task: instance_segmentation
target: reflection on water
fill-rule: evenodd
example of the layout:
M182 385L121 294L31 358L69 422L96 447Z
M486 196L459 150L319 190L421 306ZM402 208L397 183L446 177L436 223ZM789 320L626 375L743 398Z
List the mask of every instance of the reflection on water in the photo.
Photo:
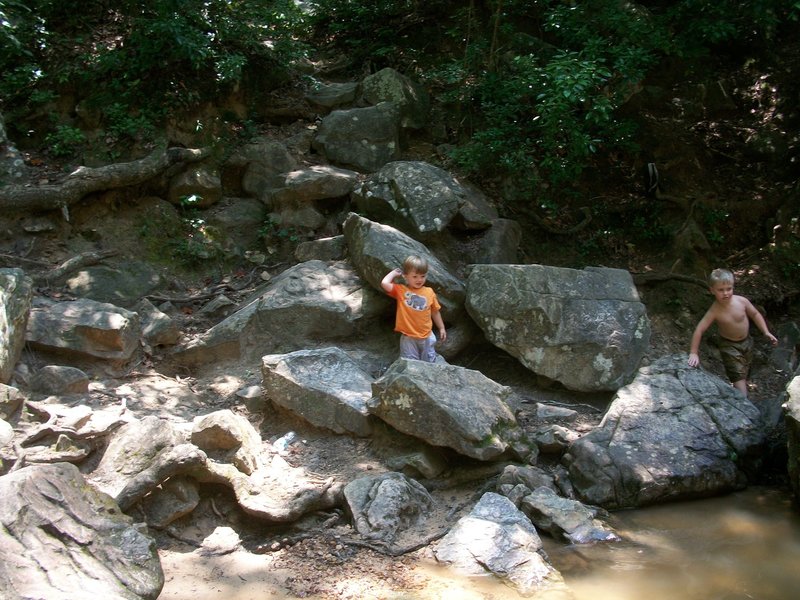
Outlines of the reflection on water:
M552 564L559 569L578 600L746 600L781 600L800 597L800 513L794 508L789 491L755 487L723 497L613 513L610 523L624 539L622 543L567 547L546 539L546 549Z

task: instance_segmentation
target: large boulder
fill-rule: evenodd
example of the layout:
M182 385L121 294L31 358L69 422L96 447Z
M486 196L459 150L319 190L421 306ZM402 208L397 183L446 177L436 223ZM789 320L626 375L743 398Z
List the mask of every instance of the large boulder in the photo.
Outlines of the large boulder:
M620 541L619 536L610 528L597 518L600 511L597 507L589 507L577 501L560 496L551 487L543 486L535 489L529 494L523 497L519 507L531 520L536 526L538 530L546 531L555 537L573 544L586 544L590 543Z
M491 222L491 227L480 236L469 258L472 264L518 264L518 248L522 238L522 228L517 221L498 218Z
M284 143L266 136L260 136L235 151L226 162L223 169L223 181L236 192L240 190L263 201L268 197L269 190L281 184L282 178L281 174L297 169L297 162L292 156Z
M361 436L368 436L372 430L367 404L372 395L371 388L373 377L344 351L334 346L315 350L301 350L286 354L266 355L262 359L263 394L274 403L295 413L316 426L326 428L338 433L350 433Z
M145 296L151 294L163 284L162 276L151 266L144 262L125 260L114 266L106 265L97 265L89 266L70 275L65 282L65 288L73 295L130 309Z
M426 125L430 106L430 100L426 90L419 84L391 68L387 67L377 72L366 76L361 83L362 96L365 101L371 104L376 105L382 102L393 102L399 109L401 117L400 125L404 128L420 129Z
M4 558L0 562L0 597L9 600L74 600L80 598L111 598L123 600L155 600L163 587L164 579L155 541L145 529L123 513L111 498L89 486L76 467L65 462L51 465L30 466L0 477L0 552Z
M389 472L381 474L357 478L346 485L343 491L345 501L352 516L355 528L362 536L391 544L407 530L418 526L424 523L434 504L434 500L426 489L416 481L396 472Z
M716 375L687 366L685 354L663 357L641 369L633 382L619 390L598 427L572 444L562 460L568 467L572 484L580 499L588 503L612 509L632 508L662 502L715 495L742 488L747 483L747 473L754 469L765 437L759 410L745 397Z
M188 441L188 434L181 432L168 420L152 416L147 416L140 420L132 420L115 431L99 463L89 476L93 484L99 489L113 497L117 497L135 476L144 471L152 464L156 456L163 452Z
M322 120L312 144L315 149L326 157L332 163L366 172L375 171L388 162L400 157L400 118L397 106L390 102L382 102L376 106L333 111Z
M281 186L272 190L270 195L273 207L303 203L319 200L337 198L349 195L357 181L358 173L350 170L323 165L317 165L306 168L292 171L283 175L283 182Z
M436 291L445 319L449 315L463 310L465 291L463 282L451 273L424 245L392 227L369 220L351 212L344 223L344 235L350 254L350 259L360 276L377 290L381 289L380 284L383 277L391 270L402 266L403 261L410 255L416 255L426 258L429 264L427 283Z
M37 348L47 351L121 361L128 360L139 346L140 330L140 319L138 314L112 304L86 299L63 302L57 302L43 298L37 298L33 301L27 326L26 340Z
M306 93L305 97L309 102L325 109L331 109L340 106L350 104L355 100L359 85L357 82L329 83L324 83L316 82L314 86Z
M20 269L0 269L0 383L8 383L13 375L14 368L20 357L25 343L25 335L31 306L33 290L33 281Z
M532 452L530 448L523 449L524 440L514 415L506 402L512 390L493 381L477 371L456 366L431 363L401 358L394 362L383 376L373 383L373 396L369 405L370 412L404 433L421 439L434 446L446 446L464 455L481 460L491 460L510 450L526 456Z
M389 305L388 299L363 281L347 262L327 263L316 259L288 268L255 293L243 307L186 345L176 349L174 357L183 363L200 364L214 361L243 358L257 360L265 354L292 351L317 345L322 341L350 338L358 335L367 323L383 314Z
M540 538L530 520L505 497L490 492L484 494L468 516L461 519L435 547L434 554L437 560L462 574L477 576L493 574L526 597L550 590L566 591L562 575L547 562Z
M416 235L442 231L448 226L458 212L459 207L466 192L453 176L438 167L419 161L394 161L385 165L354 190L353 196L358 210L377 220L391 220Z
M474 265L468 275L466 308L490 342L508 352L535 373L560 382L569 389L586 392L618 389L631 379L649 345L651 324L628 271L604 268L588 268L581 271L540 265Z
M787 399L785 403L785 421L787 433L788 461L788 472L790 481L796 500L800 503L800 375L796 375L791 381L787 387Z
M291 226L317 229L325 225L326 219L323 213L326 201L331 207L337 199L348 196L356 183L358 172L323 165L319 165L289 172L283 175L283 180L280 186L269 192L270 219L284 227Z
M486 230L497 218L497 211L485 195L473 186L463 184L445 170L422 161L394 161L385 165L353 190L352 197L359 212L378 221L392 223L414 235L425 235L440 232L450 226L462 230Z

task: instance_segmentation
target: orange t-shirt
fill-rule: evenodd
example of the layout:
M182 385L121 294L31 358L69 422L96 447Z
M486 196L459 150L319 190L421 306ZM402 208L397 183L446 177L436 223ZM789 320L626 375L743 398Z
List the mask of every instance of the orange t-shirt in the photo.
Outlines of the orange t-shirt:
M402 284L395 283L389 295L396 299L397 303L395 331L414 338L421 339L427 338L432 330L432 310L439 311L441 307L433 290L427 286L414 290Z

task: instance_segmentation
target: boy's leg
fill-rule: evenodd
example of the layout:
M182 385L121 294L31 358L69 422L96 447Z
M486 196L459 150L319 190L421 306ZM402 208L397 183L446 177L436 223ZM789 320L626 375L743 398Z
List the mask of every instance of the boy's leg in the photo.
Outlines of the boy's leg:
M417 340L408 336L401 334L400 341L400 357L415 360L421 360L421 350Z
M720 337L718 346L726 373L733 386L746 396L748 395L747 388L747 378L752 357L753 340L749 336L744 340L735 342Z
M436 354L435 345L437 340L435 335L432 331L426 340L419 340L422 342L421 355L421 360L432 363L436 362Z

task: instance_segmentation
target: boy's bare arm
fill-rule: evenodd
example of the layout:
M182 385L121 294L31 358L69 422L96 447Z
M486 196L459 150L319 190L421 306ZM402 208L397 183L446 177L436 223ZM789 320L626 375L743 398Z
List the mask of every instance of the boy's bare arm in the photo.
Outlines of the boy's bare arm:
M699 355L699 348L702 337L705 332L711 325L714 321L716 317L712 309L709 309L701 320L697 325L693 333L690 344L689 358L688 362L689 366L695 367L700 364Z
M388 293L392 293L393 283L394 279L403 275L402 269L396 268L391 271L385 275L381 282L381 287Z
M431 318L433 322L436 326L438 330L439 336L439 341L446 341L447 334L443 320L441 316L440 311L436 310L432 310Z
M777 345L778 341L776 337L771 333L763 316L752 304L749 300L746 300L745 310L750 319L770 342L773 345Z

